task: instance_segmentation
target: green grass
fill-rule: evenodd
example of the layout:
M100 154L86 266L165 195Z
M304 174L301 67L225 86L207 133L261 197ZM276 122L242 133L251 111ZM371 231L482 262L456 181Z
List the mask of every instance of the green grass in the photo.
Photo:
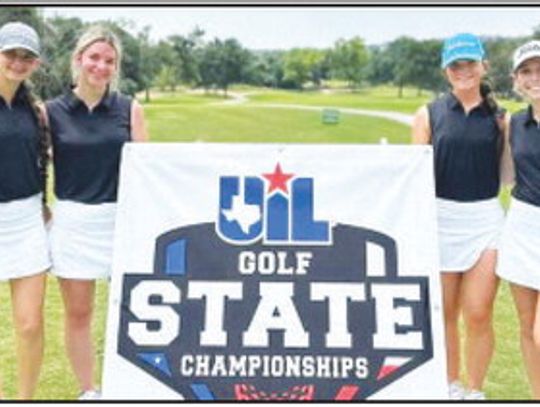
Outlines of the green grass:
M189 94L178 92L172 93L168 92L168 93L159 94L159 97L152 98L150 103L147 104L148 107L153 107L165 105L171 105L179 107L190 106L202 106L226 100L224 96L220 94L215 94L211 93L207 94Z
M357 90L352 92L346 91L339 91L324 93L313 91L306 91L302 92L277 90L254 94L249 97L255 103L277 103L300 104L315 106L334 106L374 110L392 111L412 114L421 106L427 102L433 97L431 93L424 91L422 96L417 96L417 91L412 89L406 89L402 98L397 97L398 94L396 88L382 87L373 89Z
M320 112L294 110L290 109L274 109L258 107L183 106L179 108L172 105L163 106L159 105L145 107L145 113L149 123L149 130L153 141L184 141L227 142L289 142L330 143L377 143L382 136L395 143L407 143L410 139L408 126L387 120L361 116L342 114L340 123L336 125L322 124Z
M35 398L39 399L68 400L76 399L79 391L63 347L63 306L57 282L54 277L49 276L45 306L45 348L44 361L40 381ZM0 283L0 313L2 320L0 327L0 376L3 382L4 397L13 398L16 394L16 387L15 383L16 371L15 336L12 326L9 285L8 283ZM104 348L106 308L108 287L106 283L98 282L96 293L96 313L94 323L94 334L98 364L96 371L96 382L100 382Z
M515 113L523 109L527 106L525 102L516 101L512 100L501 100L501 105L505 107L510 113Z
M410 130L406 126L386 120L342 113L340 125L322 125L320 112L265 108L262 103L285 103L321 106L355 107L365 109L377 109L412 113L432 97L426 93L421 97L416 96L416 90L406 89L404 98L396 99L397 89L383 87L353 93L341 92L332 93L271 91L249 88L237 88L232 91L247 91L253 94L249 103L238 106L220 106L215 104L225 100L221 95L164 94L144 106L152 141L257 142L375 143L385 136L390 143L408 143ZM494 316L497 347L488 375L485 388L489 397L493 399L529 399L530 394L521 359L518 336L519 332L516 316L507 284L502 283L497 297ZM78 390L63 349L63 308L55 279L50 277L46 301L46 351L42 375L36 398L41 399L73 399L77 394ZM0 283L0 374L4 383L4 391L9 398L15 396L15 344L11 318L9 287L7 283ZM98 284L96 304L95 333L99 364L95 378L99 381L103 353L106 306L107 284L102 282ZM524 105L516 102L503 102L512 112L519 109ZM508 191L503 191L500 196L504 204L508 203Z
M506 282L501 282L495 304L494 321L494 327L496 342L496 350L488 374L485 387L488 398L499 400L525 400L531 398L528 382L523 365L519 343L519 326L516 313L510 293L509 286Z

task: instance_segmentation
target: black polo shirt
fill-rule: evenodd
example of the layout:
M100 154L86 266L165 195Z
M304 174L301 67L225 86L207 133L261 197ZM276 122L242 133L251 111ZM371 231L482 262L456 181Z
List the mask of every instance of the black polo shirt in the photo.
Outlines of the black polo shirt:
M460 102L452 93L448 93L428 105L432 139L434 149L436 192L437 197L458 201L469 202L493 198L497 196L499 189L499 172L501 133L495 117L485 103L481 103L466 114Z
M534 118L531 106L526 110L522 111L512 116L510 124L510 142L515 169L515 185L512 191L512 194L515 198L540 207L540 124Z
M116 201L117 195L121 149L124 143L130 140L130 123L131 99L116 92L107 92L92 112L71 90L69 92L47 103L47 110L51 131L53 150L53 161L55 173L55 193L58 199L74 201L89 204L96 204Z
M41 187L39 165L39 128L33 108L28 101L26 90L22 84L17 91L10 105L0 96L0 202L7 202L18 199L22 199L40 193Z

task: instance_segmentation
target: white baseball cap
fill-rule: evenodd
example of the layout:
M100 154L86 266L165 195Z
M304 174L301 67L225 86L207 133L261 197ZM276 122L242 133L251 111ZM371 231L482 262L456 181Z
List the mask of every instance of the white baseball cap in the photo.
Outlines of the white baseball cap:
M536 40L528 42L516 49L513 55L513 72L515 72L521 65L525 61L536 57L540 57L540 41Z
M32 27L20 22L11 22L4 25L0 28L0 51L6 51L20 48L28 50L38 57L40 56L40 43L38 35Z

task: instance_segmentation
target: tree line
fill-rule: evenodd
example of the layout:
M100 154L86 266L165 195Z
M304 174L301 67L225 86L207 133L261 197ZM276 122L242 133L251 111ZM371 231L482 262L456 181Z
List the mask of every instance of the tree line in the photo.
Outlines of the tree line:
M150 41L151 28L147 26L134 34L134 23L126 20L114 21L101 21L120 37L123 47L121 90L129 95L144 91L149 99L149 89L174 90L179 86L198 87L207 91L221 90L226 93L230 85L240 83L257 86L299 90L324 87L326 80L340 80L352 89L381 84L391 84L397 87L398 97L402 96L404 87L414 87L419 91L442 92L446 86L440 66L440 51L443 41L438 39L420 40L404 36L382 45L367 46L360 35L350 39L339 39L328 49L298 48L287 50L248 50L236 39L207 39L204 30L196 26L188 35L172 35L157 42ZM45 18L40 7L0 7L0 25L10 21L22 21L36 28L42 39L44 62L34 81L35 91L44 99L61 93L70 85L70 56L78 37L89 24L78 18L55 17ZM527 37L483 37L490 64L489 79L498 94L508 97L512 95L510 75L512 51L520 44L532 38L540 38L540 25Z

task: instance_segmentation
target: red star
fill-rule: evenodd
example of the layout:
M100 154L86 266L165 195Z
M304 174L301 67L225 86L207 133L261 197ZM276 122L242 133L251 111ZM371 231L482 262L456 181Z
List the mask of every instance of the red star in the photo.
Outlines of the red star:
M294 174L287 174L282 172L280 164L278 162L273 173L269 173L263 174L263 177L267 179L270 183L268 193L270 193L275 190L278 189L282 191L288 195L287 182L289 179L293 178Z

